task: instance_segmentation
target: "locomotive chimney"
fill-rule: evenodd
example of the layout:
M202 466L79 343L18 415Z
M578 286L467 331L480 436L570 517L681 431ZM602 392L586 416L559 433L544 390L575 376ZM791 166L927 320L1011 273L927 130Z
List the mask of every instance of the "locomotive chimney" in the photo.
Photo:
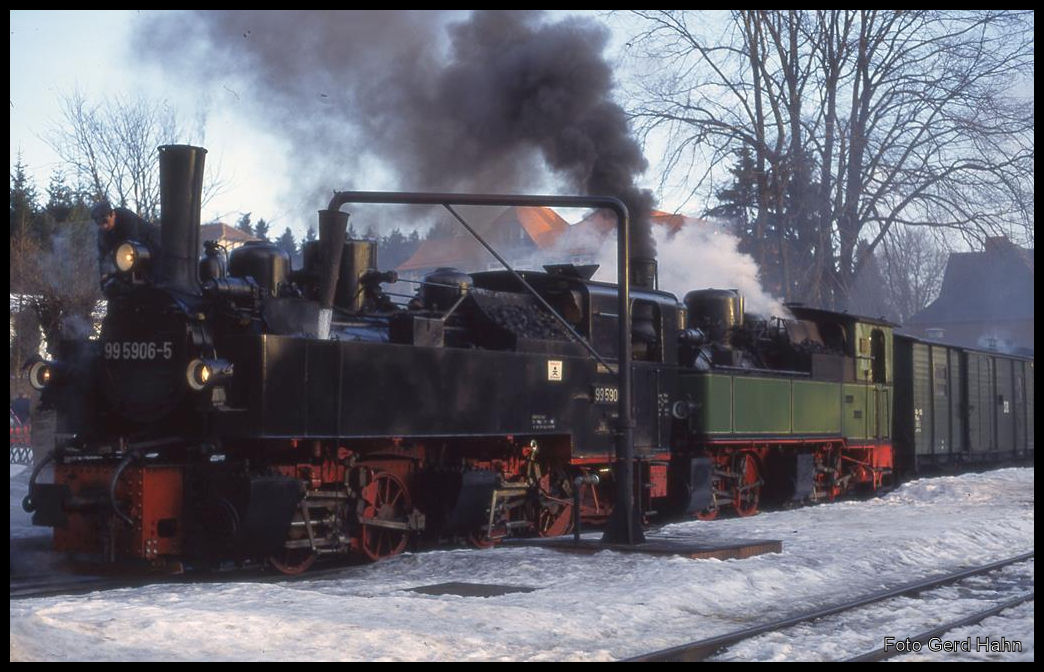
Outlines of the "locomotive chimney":
M348 213L337 210L319 210L319 237L321 252L319 310L317 334L320 339L328 339L332 318L332 309L341 269L341 259L343 254L348 218Z
M161 246L160 275L166 282L187 293L200 294L198 268L203 171L206 149L187 145L166 145L159 147L161 203Z
M638 257L632 256L630 259L630 264L631 286L636 287L653 290L658 288L657 262L655 258L649 257Z

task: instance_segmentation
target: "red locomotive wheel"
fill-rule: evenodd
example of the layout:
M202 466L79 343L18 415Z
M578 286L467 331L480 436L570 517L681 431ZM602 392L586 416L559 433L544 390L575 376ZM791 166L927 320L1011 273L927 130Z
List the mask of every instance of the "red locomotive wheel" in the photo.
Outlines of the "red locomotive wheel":
M361 540L361 549L367 557L374 561L399 554L405 549L409 538L409 531L406 526L408 513L412 510L412 502L406 486L399 477L389 472L380 472L374 476L373 481L362 490L362 498L367 505L359 519L362 525Z
M712 480L711 485L711 506L701 510L693 512L692 516L698 520L707 521L716 520L721 512L721 503L718 498L718 493L723 492L727 486L723 478L716 474ZM719 464L721 458L715 457L715 471L720 472L727 471L727 461L723 464ZM727 500L724 504L728 504Z
M287 575L298 575L310 568L317 558L317 554L309 549L284 549L284 550L270 557L269 562L272 566L280 572Z
M552 502L548 505L542 506L538 513L537 530L540 537L554 537L568 534L573 529L573 504L566 502Z
M711 521L717 519L720 509L716 508L709 508L699 511L693 513L693 515L696 519L704 521Z
M736 456L734 463L734 472L739 476L734 493L733 502L737 515L745 517L757 514L760 495L761 481L758 471L757 460L754 454L747 452L743 452Z
M844 483L842 479L842 463L840 451L839 450L833 462L833 466L828 483L829 488L828 493L828 501L834 501L844 495Z
M468 544L477 549L486 549L494 547L496 545L496 541L490 538L485 527L484 527L469 534L467 537Z

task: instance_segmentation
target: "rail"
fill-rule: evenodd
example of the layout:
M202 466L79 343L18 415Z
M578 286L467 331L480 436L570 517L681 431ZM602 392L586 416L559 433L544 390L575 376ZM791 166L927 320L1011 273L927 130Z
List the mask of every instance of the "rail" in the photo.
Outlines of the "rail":
M758 635L783 629L804 622L814 620L877 602L950 584L974 576L991 572L1003 567L1033 558L1035 553L1031 551L1007 559L933 578L924 579L897 587L869 594L844 603L793 616L737 631L626 659L620 662L697 662L713 656L722 649Z

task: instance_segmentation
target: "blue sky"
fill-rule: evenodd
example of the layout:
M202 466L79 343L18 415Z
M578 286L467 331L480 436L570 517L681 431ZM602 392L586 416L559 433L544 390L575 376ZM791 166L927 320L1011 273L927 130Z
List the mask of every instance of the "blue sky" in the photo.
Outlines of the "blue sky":
M233 223L243 211L252 211L254 221L263 216L277 235L288 225L297 237L303 236L313 212L323 204L301 202L300 195L287 193L280 157L291 151L279 137L251 123L249 110L236 110L237 100L218 92L205 92L171 79L158 66L145 63L145 59L133 53L131 37L142 12L154 14L159 10L10 10L11 81L10 102L11 166L20 154L42 192L46 187L52 172L61 162L44 139L62 120L60 101L78 90L93 104L109 93L133 97L140 94L154 101L165 100L174 107L181 122L206 115L206 131L204 141L194 140L208 149L207 171L218 171L225 190L204 206L203 221L215 219Z
M245 124L241 115L233 121L234 110L224 106L217 113L207 107L206 99L170 80L157 68L143 64L130 50L137 14L146 10L92 10L88 11L10 10L11 80L10 99L11 167L20 151L24 163L28 166L39 190L45 189L52 172L61 162L43 138L62 120L60 101L79 89L91 102L98 102L108 93L132 96L140 94L152 100L167 100L176 110L180 120L190 120L201 112L207 115L206 138L201 144L208 149L207 170L219 169L226 189L211 201L203 214L204 221L217 218L233 223L242 211L252 211L254 220L264 216L276 234L289 224L299 238L305 231L304 219L281 201L278 185L280 147L278 139L261 129ZM265 165L265 173L247 167Z
M115 11L46 11L10 10L10 105L11 165L20 150L36 176L47 176L56 166L57 159L41 138L52 124L60 118L58 104L60 96L72 91L78 86L84 91L121 90L132 85L133 79L118 65L121 59L117 56L129 28L131 13ZM106 36L111 36L112 46L106 46Z

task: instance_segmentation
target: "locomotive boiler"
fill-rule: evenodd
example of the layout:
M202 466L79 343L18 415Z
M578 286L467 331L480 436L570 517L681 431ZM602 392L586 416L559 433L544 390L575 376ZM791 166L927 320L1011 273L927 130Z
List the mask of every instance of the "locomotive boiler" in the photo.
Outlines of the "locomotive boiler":
M856 487L873 491L889 483L904 461L895 405L908 387L895 368L894 324L795 305L787 318L756 320L745 314L738 291L697 289L682 298L655 288L655 264L630 259L621 244L619 285L594 281L589 268L561 265L534 270L465 272L444 267L428 275L408 305L398 305L386 290L397 274L380 270L372 241L345 240L348 202L441 202L468 228L451 203L490 204L491 197L338 193L319 217L319 240L306 246L300 270L278 247L261 241L226 252L211 241L198 241L204 149L185 146L160 147L162 249L156 259L137 253L132 241L116 250L118 274L105 288L108 308L98 340L63 341L58 361L37 363L30 375L58 420L53 448L34 471L25 505L35 524L53 527L56 549L127 560L205 565L265 561L284 573L301 572L322 556L389 557L412 547L459 541L485 547L509 536L566 534L576 514L585 525L622 524L624 536L653 517L751 515L766 503L831 500ZM567 197L518 197L524 204L577 205ZM1032 364L1022 364L1021 390L1032 384ZM38 477L52 463L53 483ZM1033 407L1022 395L1022 418Z

